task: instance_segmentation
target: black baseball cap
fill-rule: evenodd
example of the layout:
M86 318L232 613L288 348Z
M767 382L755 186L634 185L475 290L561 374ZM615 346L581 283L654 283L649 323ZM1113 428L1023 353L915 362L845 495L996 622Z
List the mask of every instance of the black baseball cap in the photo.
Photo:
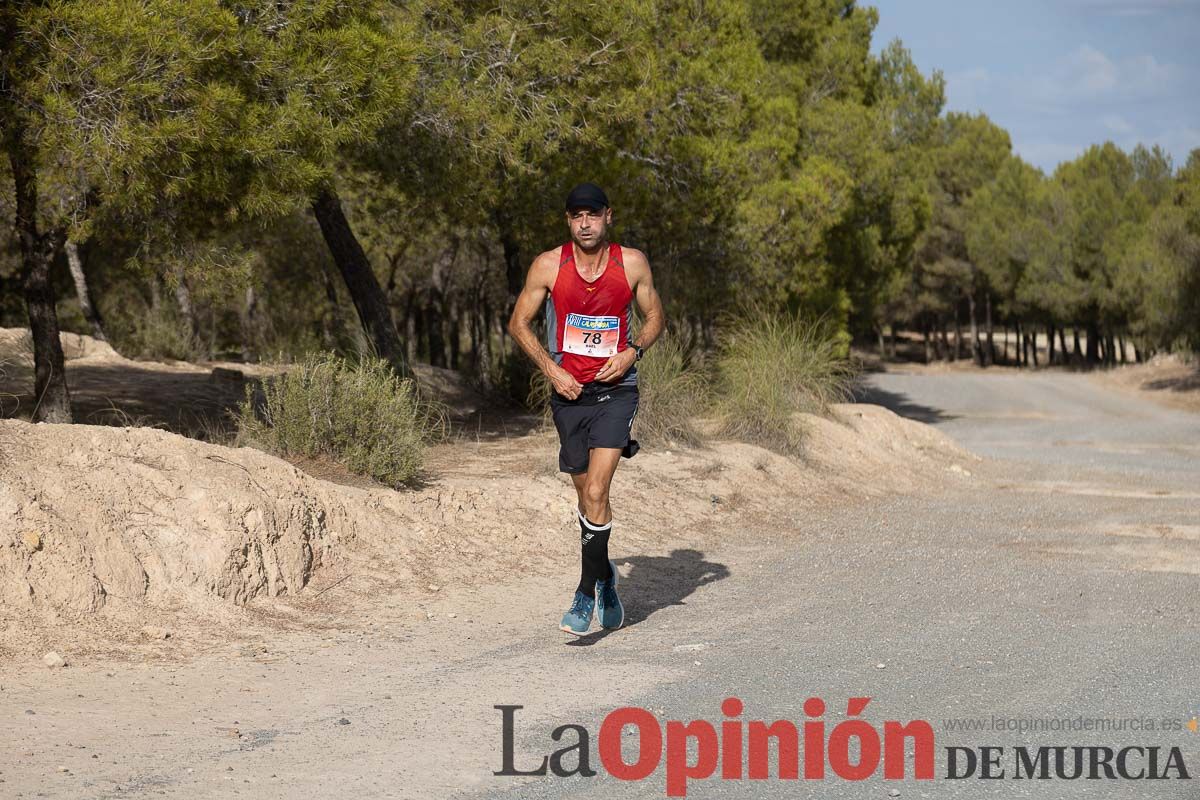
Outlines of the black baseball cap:
M609 207L609 201L604 191L598 186L588 181L577 185L571 190L566 199L566 210L571 210L577 208L586 208L598 211Z

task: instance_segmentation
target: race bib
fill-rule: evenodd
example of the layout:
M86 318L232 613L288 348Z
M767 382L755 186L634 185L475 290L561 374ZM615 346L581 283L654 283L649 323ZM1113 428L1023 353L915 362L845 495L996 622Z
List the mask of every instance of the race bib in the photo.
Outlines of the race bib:
M574 313L568 313L565 323L563 345L564 352L587 356L606 358L615 355L618 351L619 329L619 318L615 316L590 316Z

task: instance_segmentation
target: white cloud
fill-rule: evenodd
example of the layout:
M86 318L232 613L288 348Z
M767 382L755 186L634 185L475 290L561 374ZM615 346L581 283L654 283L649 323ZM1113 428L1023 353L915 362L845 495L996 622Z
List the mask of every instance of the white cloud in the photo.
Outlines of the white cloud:
M1162 63L1149 53L1118 59L1112 58L1093 46L1085 44L1058 60L1044 73L1033 78L1030 84L1030 93L1035 100L1048 104L1057 105L1083 100L1110 99L1142 99L1163 95L1174 81L1176 70L1172 65Z
M1102 92L1114 88L1118 81L1117 65L1100 51L1088 45L1083 45L1067 58L1064 76L1070 81L1091 92Z
M1106 114L1101 119L1102 124L1110 131L1117 134L1122 135L1131 133L1134 129L1133 125L1121 115L1117 114Z

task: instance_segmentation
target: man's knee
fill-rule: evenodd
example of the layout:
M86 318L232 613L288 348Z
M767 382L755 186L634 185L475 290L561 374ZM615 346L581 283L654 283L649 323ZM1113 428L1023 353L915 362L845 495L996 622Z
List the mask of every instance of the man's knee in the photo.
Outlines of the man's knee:
M599 481L589 481L584 485L583 494L584 501L591 509L602 508L607 505L609 492L609 488L607 483Z

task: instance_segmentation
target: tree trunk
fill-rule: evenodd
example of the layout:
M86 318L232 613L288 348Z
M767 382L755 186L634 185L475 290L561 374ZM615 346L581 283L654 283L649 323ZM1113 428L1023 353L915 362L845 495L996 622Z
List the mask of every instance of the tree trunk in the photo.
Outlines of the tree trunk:
M258 297L252 285L246 288L243 307L240 319L241 356L244 363L254 363L257 359L258 325Z
M461 315L456 306L451 305L448 317L449 327L447 338L449 346L448 360L450 368L454 370L460 370L461 340Z
M417 321L415 317L416 313L417 292L415 288L410 288L405 294L405 301L404 305L405 311L404 317L405 335L405 351L407 360L411 363L418 360L417 348L419 339Z
M941 344L939 357L945 360L953 360L953 356L949 341L947 330L947 324L945 319L940 319L940 340Z
M322 316L322 328L323 344L327 350L336 351L340 347L342 336L345 330L341 315L340 303L337 293L336 286L327 268L323 259L319 259L323 286L329 305L328 313Z
M75 286L82 313L93 332L93 338L102 341L107 341L100 314L92 302L84 268L83 261L78 244L68 239L64 246L69 267Z
M1055 362L1055 343L1054 334L1055 332L1053 324L1047 324L1047 331L1048 344L1047 351L1047 363L1049 366L1053 366Z
M922 328L924 348L924 362L927 364L931 363L932 357L931 345L929 331L929 322L922 323Z
M1002 325L1003 336L1002 353L1000 363L1007 364L1009 363L1008 351L1009 335L1008 325L1007 322Z
M1058 330L1060 349L1060 359L1063 364L1068 363L1068 349L1065 337L1065 328L1061 326Z
M886 358L885 343L883 328L882 324L875 325L875 330L877 337L877 344L879 356L882 361Z
M190 340L194 342L198 339L199 330L194 308L190 294L190 290L181 271L176 268L174 276L175 283L174 294L182 316L185 323Z
M990 292L985 292L985 307L986 341L987 348L986 357L986 365L989 366L995 362L994 331L991 309L990 296Z
M313 199L312 208L332 256L340 271L363 326L379 356L387 361L399 375L409 375L404 345L393 322L386 298L363 250L342 210L339 199L332 187L324 187Z
M473 370L478 374L481 353L479 332L481 326L479 321L478 306L478 293L476 292L466 312L468 324L469 346L470 363Z
M513 221L505 211L498 211L496 215L496 221L503 252L507 293L506 319L510 316L517 297L523 289L525 273L521 259L520 247L515 234L515 226Z
M1038 336L1036 327L1031 327L1031 331L1030 335L1031 339L1031 349L1034 369L1039 366L1038 349L1037 336Z
M1076 361L1081 361L1083 357L1081 347L1078 326L1073 326L1073 356Z
M889 356L892 361L896 361L896 324L894 322L889 325L889 332L890 336L889 343Z
M414 362L423 360L429 361L429 333L425 315L425 306L423 302L416 302L412 317L415 322L416 329Z
M1098 326L1094 323L1089 323L1086 330L1087 343L1086 344L1086 360L1089 365L1095 365L1099 360L1099 342L1100 336Z
M956 361L962 358L961 346L962 340L962 331L960 317L960 303L956 302L954 306L955 339L952 360Z
M967 295L969 307L970 332L972 349L972 357L977 366L983 367L983 358L982 349L980 345L977 317L976 301L973 293Z
M428 339L428 355L429 363L437 367L445 367L445 343L443 333L443 320L440 294L435 287L431 287L426 290L424 307L422 315Z
M69 391L65 376L65 360L60 339L53 286L50 280L50 270L56 243L61 234L45 234L40 232L37 225L38 201L34 160L25 147L24 133L19 125L11 134L10 159L16 205L15 226L19 244L23 288L34 349L35 372L33 422L73 423Z
M1122 365L1127 364L1127 355L1126 344L1124 336L1120 335L1118 338L1119 345L1120 361Z
M507 335L505 323L509 317L507 316L503 319L493 315L490 319L492 327L492 340L497 343L499 352L497 356L493 350L494 356L494 360L498 361L509 358L509 349L508 344L510 339ZM707 332L711 334L711 328L706 328Z
M431 365L443 368L447 367L446 304L443 288L443 269L447 262L447 255L444 253L434 260L429 284L424 291L424 307L423 315L429 347L428 360Z
M480 336L479 367L479 377L481 385L486 389L490 390L495 388L493 379L494 357L492 346L490 320L492 315L490 305L485 300L481 305L479 315Z

